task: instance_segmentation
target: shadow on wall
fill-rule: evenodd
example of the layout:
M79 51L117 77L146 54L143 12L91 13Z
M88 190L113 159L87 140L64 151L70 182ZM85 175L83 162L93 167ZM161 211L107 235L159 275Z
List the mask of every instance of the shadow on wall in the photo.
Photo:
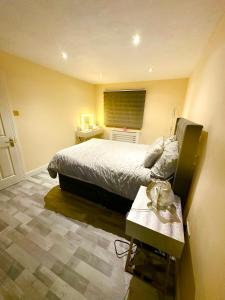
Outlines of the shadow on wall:
M195 299L195 280L194 276L192 259L189 241L187 235L185 238L185 245L183 253L181 258L181 262L179 266L179 282L181 287L183 288L179 289L181 293L180 294L179 296L181 300L186 300ZM182 291L186 291L183 294Z
M197 162L193 178L187 201L185 206L184 213L184 223L186 223L186 219L187 217L192 204L193 197L195 193L196 188L198 184L199 179L201 172L205 159L207 147L208 134L206 131L202 131L201 137L199 143L199 150Z
M185 241L185 245L184 249L179 265L179 284L181 288L179 288L180 292L185 291L185 294L180 294L179 296L181 300L186 300L195 299L195 280L194 276L192 258L190 246L189 239L186 232ZM199 152L198 159L193 179L187 202L185 207L184 214L184 221L187 217L192 204L193 197L198 183L202 168L204 164L207 148L208 133L205 131L203 131L200 139L199 148Z

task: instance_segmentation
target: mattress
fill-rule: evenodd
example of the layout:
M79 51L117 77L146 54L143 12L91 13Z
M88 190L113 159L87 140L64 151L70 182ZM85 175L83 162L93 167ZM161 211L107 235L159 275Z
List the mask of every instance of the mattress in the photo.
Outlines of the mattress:
M148 145L140 144L134 144L123 142L99 139L92 139L82 143L62 150L56 153L48 165L48 170L51 177L55 178L57 173L102 187L106 190L122 196L131 200L134 200L140 186L141 185L147 185L151 180L151 173L150 169L144 167L143 164Z

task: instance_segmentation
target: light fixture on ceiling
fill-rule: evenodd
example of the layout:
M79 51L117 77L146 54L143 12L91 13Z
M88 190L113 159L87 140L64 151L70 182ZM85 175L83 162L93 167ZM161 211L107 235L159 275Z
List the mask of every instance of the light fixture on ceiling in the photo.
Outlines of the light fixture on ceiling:
M150 73L154 70L150 67L149 69L148 69L149 74Z
M66 60L68 59L68 56L66 52L62 52L61 54L63 59Z
M136 46L140 44L140 36L137 34L133 36L132 39L133 44Z

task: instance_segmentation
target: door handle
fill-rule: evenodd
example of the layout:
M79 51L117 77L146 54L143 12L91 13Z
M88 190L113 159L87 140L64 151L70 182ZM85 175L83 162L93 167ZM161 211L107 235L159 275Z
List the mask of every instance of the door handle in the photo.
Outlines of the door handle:
M5 143L10 144L11 147L14 147L15 145L15 139L11 138L9 138L9 140Z

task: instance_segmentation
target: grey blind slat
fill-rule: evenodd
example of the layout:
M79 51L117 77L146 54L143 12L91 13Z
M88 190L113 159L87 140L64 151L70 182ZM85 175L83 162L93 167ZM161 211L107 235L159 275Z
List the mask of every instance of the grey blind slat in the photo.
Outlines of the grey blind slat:
M125 128L123 127L134 129L141 129L143 121L143 117L146 91L143 90L139 91L116 91L104 92L104 112L105 126L114 127L118 127Z

